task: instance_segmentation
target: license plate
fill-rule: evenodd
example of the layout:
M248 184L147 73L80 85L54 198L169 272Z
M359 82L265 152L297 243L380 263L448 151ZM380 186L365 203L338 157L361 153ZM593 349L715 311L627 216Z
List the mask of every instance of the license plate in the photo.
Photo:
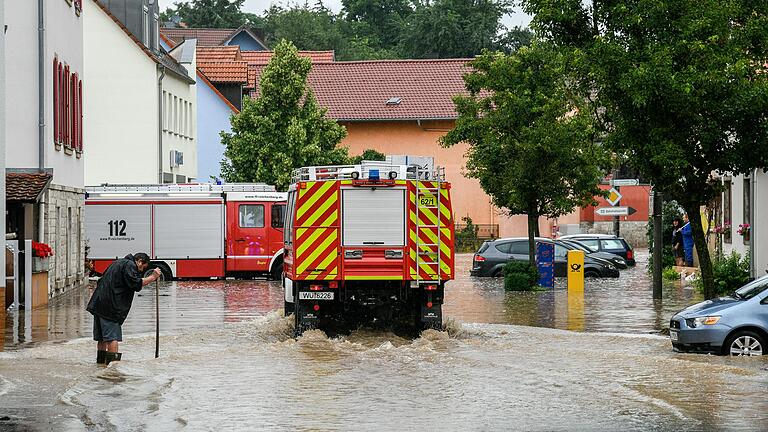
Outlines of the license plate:
M675 342L678 341L678 332L676 331L670 331L670 337L671 341Z
M334 292L324 291L326 292L299 292L299 300L334 300Z

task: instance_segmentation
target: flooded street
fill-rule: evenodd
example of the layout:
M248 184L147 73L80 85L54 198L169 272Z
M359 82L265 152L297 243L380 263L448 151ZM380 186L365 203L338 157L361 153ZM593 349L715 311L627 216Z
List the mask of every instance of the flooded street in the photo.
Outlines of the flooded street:
M382 331L359 330L333 340L316 330L294 340L292 319L282 317L283 298L279 284L265 281L232 281L176 282L162 286L160 358L154 359L154 289L148 286L136 300L124 328L123 361L106 368L95 366L95 343L90 339L92 319L84 309L90 291L65 296L49 309L5 316L4 352L0 352L0 430L158 430L644 430L676 431L699 430L768 430L768 362L763 358L736 358L673 353L668 339L659 334L675 311L699 299L691 289L668 285L662 302L653 302L642 253L638 265L613 280L588 280L584 299L570 297L563 285L550 292L504 293L500 279L470 278L463 269L468 269L471 255L457 256L458 278L446 287L446 332L428 331L413 340Z

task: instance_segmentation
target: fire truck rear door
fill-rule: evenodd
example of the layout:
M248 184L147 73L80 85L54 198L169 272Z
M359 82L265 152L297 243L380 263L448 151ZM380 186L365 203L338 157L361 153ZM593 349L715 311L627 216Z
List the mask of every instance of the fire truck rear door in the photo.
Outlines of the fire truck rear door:
M265 222L270 203L260 202L249 202L229 201L227 205L227 269L235 271L268 271L269 262L271 258L268 234Z

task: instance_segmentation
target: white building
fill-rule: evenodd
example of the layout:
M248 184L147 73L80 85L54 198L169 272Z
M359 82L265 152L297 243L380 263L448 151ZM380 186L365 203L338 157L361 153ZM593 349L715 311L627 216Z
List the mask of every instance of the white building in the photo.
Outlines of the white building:
M768 270L768 209L768 173L758 168L749 175L727 176L723 178L724 190L722 198L722 223L730 222L731 228L730 234L723 235L723 251L727 255L734 251L745 257L748 252L751 256L753 276L758 277L766 274ZM738 234L739 226L746 224L750 226L748 235Z
M6 47L13 47L5 50L6 92L2 100L6 123L4 130L6 143L5 151L8 185L6 200L8 211L7 233L20 240L30 239L49 244L56 255L49 261L49 296L83 284L84 279L83 258L84 161L88 153L82 134L83 126L82 91L89 85L83 78L83 25L82 0L26 1L4 1Z
M88 127L84 133L85 141L91 143L85 169L85 183L89 185L108 183L128 183L189 182L197 177L196 145L195 41L189 40L167 53L158 46L157 25L157 4L149 0L140 0L106 3L95 0L84 0L84 43L85 75L89 85L84 101L84 108L88 113ZM144 19L133 33L118 17L130 7L140 8ZM126 12L124 19L135 15Z

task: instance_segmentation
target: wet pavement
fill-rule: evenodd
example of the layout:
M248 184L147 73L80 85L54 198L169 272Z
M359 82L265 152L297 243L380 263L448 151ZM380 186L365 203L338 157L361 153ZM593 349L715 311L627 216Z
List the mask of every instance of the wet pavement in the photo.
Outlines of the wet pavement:
M283 301L279 284L265 281L176 282L162 286L160 359L154 359L154 290L148 287L136 300L124 328L123 361L105 368L94 365L95 347L90 338L92 319L83 309L90 292L74 293L27 317L11 313L5 319L4 352L0 352L0 430L462 430L768 430L768 362L763 358L736 358L673 353L667 338L658 334L675 311L699 299L691 289L666 285L664 300L653 302L644 263L624 271L618 280L588 280L584 299L569 297L566 288L530 293L504 293L500 279L473 278L462 274L446 288L446 332L427 331L415 340L380 331L359 330L333 340L316 330L296 340L292 338L292 320L281 316ZM461 255L456 268L468 268L472 255Z

